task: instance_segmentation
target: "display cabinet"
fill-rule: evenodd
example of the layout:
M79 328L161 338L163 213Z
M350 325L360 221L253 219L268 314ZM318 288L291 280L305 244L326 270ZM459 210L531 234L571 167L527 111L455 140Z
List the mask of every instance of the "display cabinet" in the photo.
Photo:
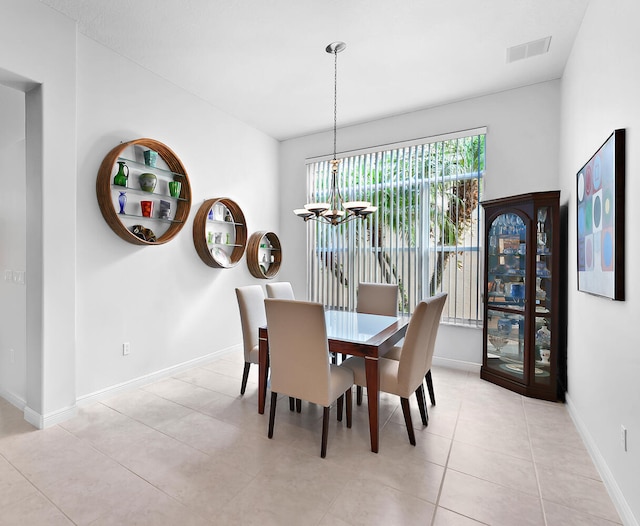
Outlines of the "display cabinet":
M247 244L247 265L250 272L254 277L262 279L270 279L276 276L279 271L282 259L282 251L280 242L278 236L272 232L261 231L256 232L251 235Z
M236 202L227 198L212 198L204 201L197 212L193 224L193 235L194 245L198 254L204 263L213 268L230 268L238 264L245 251L247 240L247 228L244 214Z
M175 237L183 227L189 215L191 203L191 192L189 180L185 169L180 160L172 150L161 142L147 138L141 138L120 144L111 150L102 161L96 181L96 194L101 213L109 226L122 240L139 245L156 245L165 243Z
M563 400L564 388L561 379L564 369L564 317L561 311L560 291L561 253L561 231L559 191L528 194L482 202L485 213L485 273L484 296L484 350L481 378L524 395L547 400Z

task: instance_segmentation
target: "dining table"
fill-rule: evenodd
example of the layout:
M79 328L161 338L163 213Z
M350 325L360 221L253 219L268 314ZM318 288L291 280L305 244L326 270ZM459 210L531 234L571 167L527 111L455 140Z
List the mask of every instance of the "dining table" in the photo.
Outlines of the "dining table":
M411 316L385 316L328 308L325 311L325 317L329 351L333 353L363 357L365 361L365 369L368 405L371 451L377 454L379 447L379 403L380 399L379 382L379 359L404 337ZM259 373L258 410L260 414L264 414L268 379L269 359L268 326L259 326Z

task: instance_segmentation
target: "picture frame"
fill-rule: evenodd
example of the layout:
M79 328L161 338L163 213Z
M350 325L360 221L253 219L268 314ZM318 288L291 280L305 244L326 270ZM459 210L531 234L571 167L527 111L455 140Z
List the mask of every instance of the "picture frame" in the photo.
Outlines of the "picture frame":
M625 218L625 129L616 129L581 169L577 172L576 181L578 290L614 300L624 300Z

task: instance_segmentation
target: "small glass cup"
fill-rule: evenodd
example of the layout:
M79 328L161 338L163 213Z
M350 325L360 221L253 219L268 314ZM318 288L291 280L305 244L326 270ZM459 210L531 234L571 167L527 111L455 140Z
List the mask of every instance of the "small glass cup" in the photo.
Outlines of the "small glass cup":
M489 236L489 254L494 256L497 252L497 236L493 234Z
M152 217L153 209L153 201L143 200L140 203L143 217Z
M170 181L168 184L170 195L175 198L179 197L181 189L181 182L177 181Z
M537 245L538 253L546 253L547 249L547 234L544 232L538 232L537 235Z
M145 165L149 166L150 167L155 167L156 165L158 154L156 151L150 150L145 150L144 153L144 157Z

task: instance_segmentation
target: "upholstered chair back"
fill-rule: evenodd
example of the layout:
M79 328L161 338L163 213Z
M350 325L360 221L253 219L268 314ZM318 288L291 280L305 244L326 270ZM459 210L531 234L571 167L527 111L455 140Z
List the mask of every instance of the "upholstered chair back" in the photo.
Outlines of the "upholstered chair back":
M295 298L291 283L287 282L276 282L274 283L267 283L265 287L266 287L267 297L275 299L285 299L294 300Z
M261 286L256 285L235 288L240 312L241 323L243 335L243 342L245 362L258 363L258 330L260 326L266 325L266 319L264 302L265 298L264 292Z
M433 325L430 333L430 337L428 345L429 349L425 356L424 373L425 374L431 369L433 356L435 348L435 344L438 331L440 324L443 308L447 299L447 293L441 293L432 297L428 300L435 310L434 312Z
M330 369L328 344L323 304L318 303L266 298L265 302L268 330L271 373L271 389L278 393L302 399L327 407L336 399L330 396Z
M427 356L434 320L436 316L436 308L431 300L427 300L419 303L414 311L406 333L398 367L398 375L397 380L399 392L396 394L407 399L422 383L425 373L424 365L429 361Z
M357 305L356 311L360 313L374 314L390 316L396 316L398 307L398 285L392 284L366 283L360 283L358 289Z

